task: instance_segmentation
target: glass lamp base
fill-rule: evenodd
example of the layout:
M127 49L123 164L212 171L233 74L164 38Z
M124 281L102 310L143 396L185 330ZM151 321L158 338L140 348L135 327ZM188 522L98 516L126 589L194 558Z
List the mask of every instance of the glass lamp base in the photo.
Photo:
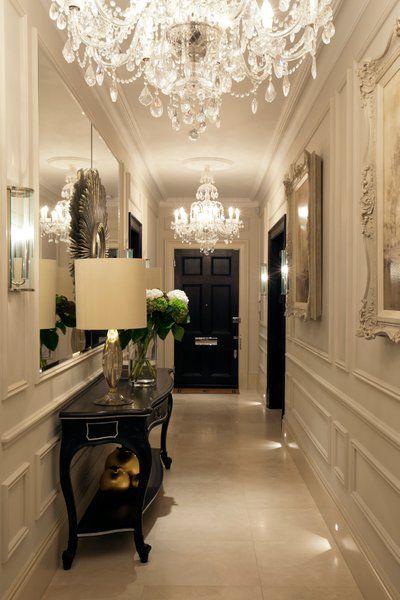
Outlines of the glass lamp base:
M134 402L134 398L127 398L122 395L117 391L109 390L105 396L95 401L94 404L98 405L109 406L119 406L131 404Z

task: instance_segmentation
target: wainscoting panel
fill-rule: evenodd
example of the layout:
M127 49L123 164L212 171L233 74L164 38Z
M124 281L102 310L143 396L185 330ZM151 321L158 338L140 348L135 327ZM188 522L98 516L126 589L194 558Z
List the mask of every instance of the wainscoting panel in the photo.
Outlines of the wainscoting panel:
M24 540L29 531L30 513L29 490L29 476L30 464L25 462L8 478L1 484L2 496L2 562L6 563Z
M400 490L400 481L372 456L370 452L355 440L351 440L352 457L351 476L351 496L357 505L393 556L400 565L400 529L399 522Z
M291 412L298 423L324 461L329 465L331 461L331 414L317 401L308 392L296 379L292 378L291 383L292 396L291 405Z
M348 432L338 421L334 420L332 423L332 466L335 474L342 485L346 488L348 485L349 459L349 436Z
M59 479L59 469L58 462L60 446L60 440L59 435L55 437L39 449L35 454L35 517L37 521L55 500L60 490Z

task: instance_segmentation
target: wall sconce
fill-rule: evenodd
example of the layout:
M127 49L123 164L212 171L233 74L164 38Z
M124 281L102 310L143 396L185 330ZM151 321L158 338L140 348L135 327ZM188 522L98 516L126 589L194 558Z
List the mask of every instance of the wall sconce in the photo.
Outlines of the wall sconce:
M280 253L281 263L281 295L287 295L288 289L288 270L289 272L287 261L287 255L286 250L282 250Z
M29 188L12 186L7 188L8 202L9 238L9 291L33 291L33 271L32 267L34 243L34 221L33 190Z
M268 274L268 268L267 264L263 263L262 265L261 263L260 274L260 282L261 280L260 292L261 296L266 296L267 294Z

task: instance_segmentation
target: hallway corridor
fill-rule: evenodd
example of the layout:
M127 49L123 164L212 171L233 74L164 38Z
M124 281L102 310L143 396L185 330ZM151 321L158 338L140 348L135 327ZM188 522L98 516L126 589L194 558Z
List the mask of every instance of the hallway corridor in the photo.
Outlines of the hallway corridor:
M238 396L224 395L174 395L175 404L169 432L169 450L173 460L171 471L165 473L163 490L144 517L147 540L153 547L148 564L142 565L133 554L133 535L127 533L81 540L72 570L66 573L59 568L43 600L326 600L362 600L361 595L306 486L287 450L282 446L279 411L265 413L256 392L246 392ZM155 430L152 434L152 444L157 443Z

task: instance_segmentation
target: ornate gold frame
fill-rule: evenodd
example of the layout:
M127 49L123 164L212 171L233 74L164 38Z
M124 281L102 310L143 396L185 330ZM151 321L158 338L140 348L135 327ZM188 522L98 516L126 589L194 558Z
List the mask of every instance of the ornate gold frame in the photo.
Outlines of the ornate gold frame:
M365 292L362 301L357 332L357 336L372 340L378 336L387 336L392 342L400 343L400 311L383 311L380 307L380 291L382 287L380 273L380 223L381 197L378 176L380 166L381 150L379 140L380 133L379 129L378 114L380 107L380 87L385 77L400 71L400 18L384 52L380 57L363 63L358 72L363 111L367 122L368 130L368 143L367 152L362 174L361 219L361 224L366 253L368 274ZM392 312L399 312L395 317ZM387 315L383 312L392 313Z
M320 319L322 312L322 160L317 154L304 151L302 162L291 165L290 172L286 177L284 182L288 211L288 230L286 247L288 270L288 284L286 311L286 316L294 316L305 321ZM296 219L294 197L295 192L308 179L309 181L309 213L308 218L309 254L308 258L309 276L309 291L307 303L296 302L296 279L293 266L295 262L295 255L296 249L294 244Z

